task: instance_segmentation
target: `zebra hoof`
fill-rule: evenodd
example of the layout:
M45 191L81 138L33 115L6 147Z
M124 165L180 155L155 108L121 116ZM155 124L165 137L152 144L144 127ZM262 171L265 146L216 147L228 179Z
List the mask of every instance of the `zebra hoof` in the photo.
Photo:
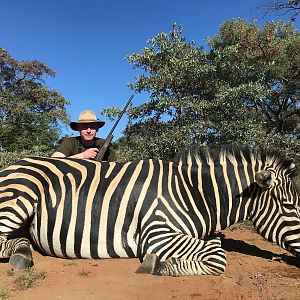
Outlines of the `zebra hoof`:
M136 271L136 273L145 274L154 274L155 269L158 262L158 256L155 254L147 254L144 259L142 263Z
M14 254L12 254L9 260L10 265L11 265L13 270L15 271L19 271L25 269L27 269L33 266L33 264L31 252L30 248L24 247L22 247L18 249L17 250Z
M10 257L9 262L11 266L14 271L20 271L25 269L29 269L32 265L32 260L27 257L22 255L23 254L15 254Z

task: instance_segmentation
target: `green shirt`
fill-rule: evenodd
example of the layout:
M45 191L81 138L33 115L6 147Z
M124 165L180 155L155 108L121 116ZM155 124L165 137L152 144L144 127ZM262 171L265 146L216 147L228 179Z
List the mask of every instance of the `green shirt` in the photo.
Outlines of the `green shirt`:
M95 138L94 140L94 144L91 146L85 146L81 143L81 139L80 136L76 136L78 137L72 137L64 138L62 142L56 151L59 152L63 153L66 157L73 156L73 155L81 153L90 148L96 148L101 149L102 145L103 145L105 140L101 138ZM116 159L116 154L111 145L110 145L107 150L103 157L102 161L115 161Z

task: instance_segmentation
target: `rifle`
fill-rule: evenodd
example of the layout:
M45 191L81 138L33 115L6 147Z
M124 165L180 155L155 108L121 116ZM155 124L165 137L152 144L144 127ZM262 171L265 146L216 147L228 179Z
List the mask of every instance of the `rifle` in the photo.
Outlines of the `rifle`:
M104 143L96 156L94 160L101 162L103 158L103 157L107 150L113 138L113 134L112 134L119 122L124 113L126 112L127 108L134 96L134 93L129 99L114 125L108 135L104 142Z

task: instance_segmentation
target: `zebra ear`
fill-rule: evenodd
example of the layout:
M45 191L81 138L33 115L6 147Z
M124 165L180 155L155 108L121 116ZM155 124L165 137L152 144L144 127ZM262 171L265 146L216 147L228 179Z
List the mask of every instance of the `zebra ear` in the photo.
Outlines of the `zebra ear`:
M266 188L268 188L273 184L274 180L270 171L264 170L262 171L260 171L255 174L255 180L259 186Z

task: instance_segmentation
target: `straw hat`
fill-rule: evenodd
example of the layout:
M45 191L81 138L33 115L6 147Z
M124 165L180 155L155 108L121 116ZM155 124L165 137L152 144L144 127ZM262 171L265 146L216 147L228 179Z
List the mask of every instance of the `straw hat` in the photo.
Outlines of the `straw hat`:
M100 128L104 126L105 122L103 121L98 120L95 114L92 110L85 110L80 113L79 118L77 122L75 121L71 122L70 125L71 129L78 131L78 124L95 123L99 124L98 125L98 128Z

